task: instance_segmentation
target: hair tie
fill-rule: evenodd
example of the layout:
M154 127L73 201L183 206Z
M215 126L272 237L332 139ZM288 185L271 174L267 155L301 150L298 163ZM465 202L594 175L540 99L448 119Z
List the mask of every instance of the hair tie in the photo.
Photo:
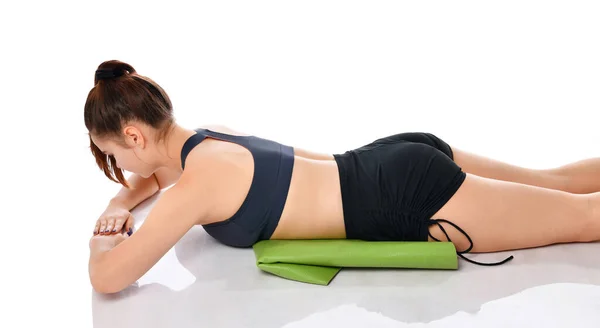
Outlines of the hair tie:
M96 78L96 79L100 80L109 79L117 77L124 75L124 70L122 69L98 69L95 74Z

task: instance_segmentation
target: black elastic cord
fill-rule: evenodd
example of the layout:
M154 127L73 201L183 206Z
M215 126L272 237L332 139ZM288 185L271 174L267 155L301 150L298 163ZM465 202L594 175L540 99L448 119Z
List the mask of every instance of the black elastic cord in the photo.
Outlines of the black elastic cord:
M473 241L466 232L455 224L447 220L443 219L430 219L431 224L436 224L442 231L450 243L452 242L446 231L440 222L444 222L450 224L466 236L469 241L470 245L466 250L459 252L457 249L457 254L463 259L471 263L480 265L485 266L494 266L503 264L515 258L512 255L502 261L493 263L483 263L479 262L466 258L463 254L468 252L472 250L473 246ZM440 240L431 235L429 231L429 236L433 239L439 242Z
M117 77L124 75L124 70L120 69L98 69L95 73L96 78L99 80L109 79Z

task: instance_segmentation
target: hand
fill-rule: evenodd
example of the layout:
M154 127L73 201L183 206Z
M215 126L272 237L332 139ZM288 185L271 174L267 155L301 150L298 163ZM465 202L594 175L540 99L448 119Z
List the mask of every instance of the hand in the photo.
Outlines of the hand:
M89 244L90 248L96 251L105 251L109 250L113 248L129 237L129 234L125 233L118 232L113 234L95 234L90 240Z
M126 209L122 207L116 206L109 206L101 215L97 220L96 225L94 229L94 235L100 234L101 235L110 235L115 233L128 232L130 235L134 221L134 216Z

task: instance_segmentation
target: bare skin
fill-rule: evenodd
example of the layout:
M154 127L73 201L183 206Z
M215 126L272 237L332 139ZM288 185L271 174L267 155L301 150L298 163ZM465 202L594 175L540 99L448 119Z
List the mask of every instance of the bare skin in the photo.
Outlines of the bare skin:
M597 214L600 201L600 180L596 173L600 167L600 159L589 159L546 170L539 170L524 168L480 156L461 150L453 149L455 162L467 172L467 179L451 200L433 216L437 218L445 218L453 222L468 232L474 243L473 252L488 252L536 247L560 243L596 241L600 239L600 219ZM468 247L468 241L456 230L449 227L447 231L459 250ZM433 226L429 229L436 238L444 239L439 228Z
M192 150L187 158L185 172L181 168L180 153L182 145L195 131L176 126L165 145L156 145L151 140L152 130L146 126L132 123L124 129L125 138L133 150L119 149L117 145L103 140L94 140L100 149L115 154L120 167L144 177L155 176L160 186L175 184L159 200L141 228L129 238L123 237L109 245L91 242L92 251L90 270L94 287L97 291L112 292L120 290L136 280L154 265L193 225L225 221L238 210L249 189L254 171L252 155L247 149L236 144L207 138ZM467 173L467 178L456 194L433 217L452 221L466 231L474 241L474 252L487 252L543 246L557 243L594 241L600 239L600 220L597 216L597 208L600 203L600 178L593 176L600 165L600 160L588 160L549 170L532 170L496 161L453 148L455 162ZM278 226L271 239L296 239L345 238L345 231L337 166L331 154L318 154L296 148L294 168L288 197ZM469 246L462 234L449 226L444 227L459 250ZM210 130L232 134L243 134L223 127L211 126ZM437 227L431 226L430 233L440 240L446 239Z

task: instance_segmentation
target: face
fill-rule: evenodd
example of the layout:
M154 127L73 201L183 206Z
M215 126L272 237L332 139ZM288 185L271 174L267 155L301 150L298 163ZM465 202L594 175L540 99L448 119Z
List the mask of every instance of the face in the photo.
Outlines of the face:
M147 150L148 147L144 147L144 141L142 135L135 132L128 134L124 137L126 145L124 146L113 140L102 139L92 136L92 142L104 153L108 155L112 155L116 161L117 167L126 171L137 174L145 178L151 177L157 168L153 165Z

